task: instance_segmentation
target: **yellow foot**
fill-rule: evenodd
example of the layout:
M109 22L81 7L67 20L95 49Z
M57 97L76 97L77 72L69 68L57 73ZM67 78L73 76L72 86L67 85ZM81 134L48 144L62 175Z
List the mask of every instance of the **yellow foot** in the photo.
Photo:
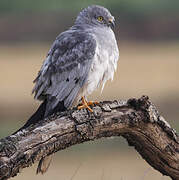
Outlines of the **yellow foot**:
M87 109L91 112L93 112L93 110L88 106L93 106L100 103L96 102L92 102L92 101L87 102L83 96L82 98L82 103L78 106L78 110L83 109Z
M87 101L88 106L92 106L97 105L100 103L98 102L89 101L88 103Z

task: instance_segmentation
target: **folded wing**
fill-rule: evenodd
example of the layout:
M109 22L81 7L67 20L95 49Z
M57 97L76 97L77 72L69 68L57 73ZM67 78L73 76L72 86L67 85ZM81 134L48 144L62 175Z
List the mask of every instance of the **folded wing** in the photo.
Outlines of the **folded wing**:
M59 103L59 102L63 102L65 107L68 108L71 106L77 95L79 91L83 86L87 78L95 52L96 46L96 42L92 36L86 33L82 32L77 32L72 30L68 30L57 37L50 50L45 61L42 66L37 77L34 81L35 82L35 86L32 92L35 94L34 98L36 99L43 100L47 99L48 105L46 110L46 114L53 110Z

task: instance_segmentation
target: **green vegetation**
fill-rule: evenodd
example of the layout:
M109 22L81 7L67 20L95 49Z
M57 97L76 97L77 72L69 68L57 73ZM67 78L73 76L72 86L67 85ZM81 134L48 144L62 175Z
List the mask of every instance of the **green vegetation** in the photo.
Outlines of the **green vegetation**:
M114 10L116 13L120 11L120 13L122 12L139 15L137 14L144 15L153 15L160 14L166 12L166 14L177 14L179 13L178 8L179 10L179 1L177 0L144 0L146 1L138 0L133 0L135 1L127 0L100 0L100 2L96 0L89 0L91 1L83 0L68 1L60 0L27 0L1 0L0 3L0 13L10 13L41 12L46 12L65 11L69 10L73 12L79 11L79 8L82 8L87 6L91 4L98 4L103 5Z
M72 1L68 0L21 0L0 0L0 24L1 30L0 37L0 41L48 41L52 39L58 32L64 31L65 28L73 24L74 19L80 10L85 7L92 4L97 4L102 5L108 8L116 18L116 24L119 25L119 17L122 25L120 31L124 39L147 39L151 40L172 39L179 39L178 33L179 23L179 0L144 0L146 1L138 0L76 0ZM15 29L12 34L11 29ZM119 36L119 30L116 35ZM23 26L20 28L16 28L20 26L19 25Z

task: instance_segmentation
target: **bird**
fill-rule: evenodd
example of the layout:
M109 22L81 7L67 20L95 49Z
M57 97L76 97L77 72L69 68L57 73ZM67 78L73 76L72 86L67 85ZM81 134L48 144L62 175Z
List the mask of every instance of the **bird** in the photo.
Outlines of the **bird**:
M102 91L107 80L112 79L116 70L119 57L119 49L113 29L115 25L115 20L108 9L102 6L96 5L91 5L86 8L82 9L80 13L78 14L73 26L58 35L52 45L48 53L34 82L35 84L32 91L35 99L42 101L41 105L20 130L21 130L57 112L66 110L72 107L77 106L79 110L82 109L86 109L91 112L93 112L91 106L96 102L87 101L87 96L91 94L95 89L101 86ZM51 162L51 155L42 158L39 163L37 170L37 174L46 172Z

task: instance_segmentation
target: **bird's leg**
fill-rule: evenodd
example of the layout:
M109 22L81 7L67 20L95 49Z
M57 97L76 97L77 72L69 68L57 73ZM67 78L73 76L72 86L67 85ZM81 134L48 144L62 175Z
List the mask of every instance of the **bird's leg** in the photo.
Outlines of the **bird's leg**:
M84 97L85 96L82 96L81 101L82 101L80 105L78 107L79 111L81 109L85 109L85 108L89 110L90 112L94 112L93 111L89 106L91 105L94 106L94 105L99 103L97 102L93 102L91 101L87 102Z
M84 97L85 96L82 96L81 101L81 105L78 106L79 111L81 109L87 109L91 112L93 112L93 111L89 106L87 102Z

